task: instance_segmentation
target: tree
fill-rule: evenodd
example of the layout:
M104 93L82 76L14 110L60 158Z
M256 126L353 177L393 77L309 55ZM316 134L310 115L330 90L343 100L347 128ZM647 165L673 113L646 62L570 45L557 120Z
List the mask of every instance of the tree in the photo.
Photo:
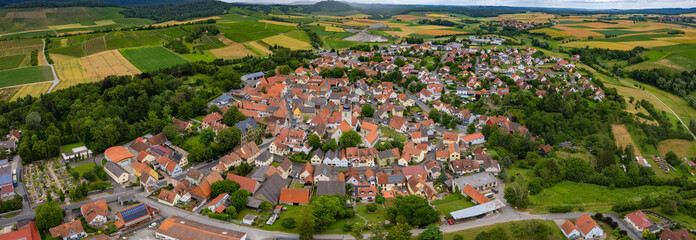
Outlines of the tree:
M279 66L278 69L277 68L279 74L283 75L287 75L294 72L294 71L290 66L286 65L281 65L283 66Z
M315 227L317 231L321 231L328 227L336 221L336 218L344 217L346 209L345 206L345 199L336 195L323 195L315 198L310 204L310 208L312 208L316 219L316 225Z
M428 118L433 120L436 123L440 122L441 114L437 109L431 109L431 110L428 114Z
M474 133L476 128L475 129L475 124L469 124L467 128L467 133L470 134Z
M350 234L352 236L357 240L363 240L364 238L363 233L362 235L363 230L363 226L359 225L353 225L352 228L352 230Z
M238 109L235 105L227 110L223 116L223 123L228 126L232 127L233 126L239 122L245 120L246 116L240 111Z
M233 149L240 143L241 139L241 132L238 128L234 127L230 127L222 130L218 132L217 139L218 145L224 151L228 151Z
M235 207L234 206L230 206L226 208L225 209L225 213L231 216L230 217L230 218L234 218L238 213Z
M410 229L411 231L411 226L405 223L400 223L396 225L398 226L393 226L389 231L387 236L386 237L387 240L408 240L411 238L411 234Z
M28 128L34 130L38 130L42 128L43 127L42 123L42 119L41 115L37 112L31 112L25 116L25 122Z
M213 128L206 128L201 131L200 134L199 142L204 145L207 146L209 146L211 142L215 139L215 132L211 129Z
M296 225L294 218L290 217L283 219L283 221L281 223L282 226L287 229L293 229L297 226Z
M428 225L437 221L439 214L428 202L425 198L412 195L403 197L401 196L397 197L393 202L396 207L395 210L388 211L389 218L395 220L402 216L408 222L406 223L416 226L423 226Z
M427 226L426 230L419 234L418 239L421 240L440 240L444 239L444 236L442 232L439 228L438 226L432 224Z
M179 138L180 134L180 131L179 127L173 124L168 124L170 125L165 126L162 131L168 139L172 140L175 139Z
M273 207L274 206L270 203L265 201L263 201L260 206L260 209L264 211L270 211Z
M317 219L315 216L314 209L306 207L304 211L300 211L298 215L296 220L298 227L299 238L303 240L307 240L312 239L314 234L316 230L317 223Z
M515 206L516 207L522 208L526 208L528 206L529 202L528 197L528 193L527 189L523 186L517 183L513 183L505 188L505 198L507 202Z
M355 147L362 142L362 137L356 132L352 130L349 131L344 133L343 133L341 137L339 139L339 143L342 148L353 147Z
M316 149L322 148L321 147L322 145L321 140L318 135L314 134L313 134L309 136L308 141L309 145Z
M227 179L222 181L218 181L210 185L212 197L213 196L217 197L220 194L227 193L231 193L237 191L238 188L239 190L239 184L231 180Z
M500 227L496 227L496 228L486 231L480 233L476 236L475 240L507 240L510 238L507 234L506 230Z
M678 157L673 151L669 151L665 156L665 161L666 161L673 166L678 166L680 163L680 161Z
M232 193L229 200L231 202L232 206L236 207L238 209L242 209L246 207L247 202L247 198L251 194L247 191L243 189L239 189Z
M382 240L386 238L386 233L384 227L384 225L380 224L375 224L370 227L370 229L372 234L369 238L369 240Z
M362 115L369 118L373 117L375 111L373 107L371 105L367 104L364 104L362 108Z
M64 202L65 200L65 194L60 188L58 191L59 198L61 202Z
M41 231L46 231L49 229L59 225L64 217L64 212L56 202L48 200L49 201L39 206L35 209L36 213L35 217L36 221L37 228Z

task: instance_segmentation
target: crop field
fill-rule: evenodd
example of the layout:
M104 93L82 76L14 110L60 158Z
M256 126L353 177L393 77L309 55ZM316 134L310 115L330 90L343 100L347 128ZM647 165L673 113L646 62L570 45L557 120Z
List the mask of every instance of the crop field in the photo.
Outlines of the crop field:
M188 23L196 22L200 21L204 21L210 19L220 19L220 17L218 16L212 16L210 17L200 18L184 21L168 21L155 24L152 25L155 26L159 26L176 25L180 25Z
M244 44L247 48L253 52L258 55L265 55L272 54L272 51L267 48L269 47L264 46L257 41L254 41L245 43Z
M521 13L519 14L504 14L497 17L496 19L500 20L507 19L512 19L521 21L532 22L548 22L549 19L554 17L554 15L552 14L540 13Z
M240 43L257 40L293 30L297 28L293 26L287 26L265 23L250 21L236 21L238 22L226 23L218 23L217 25L219 30L229 39L235 42Z
M0 88L0 101L10 101L15 96L18 91L20 87L12 87L10 88Z
M118 12L124 8L112 7L66 7L64 8L18 8L4 9L0 10L0 16L4 16L0 22L0 33L12 32L25 33L27 34L33 31L48 31L68 29L81 29L88 30L105 26L130 26L147 24L154 22L151 20L134 18L126 20L123 15Z
M538 29L532 30L529 32L536 33L543 33L553 38L558 37L565 37L570 36L570 34L560 31L548 28L544 28L542 29Z
M22 86L17 88L17 92L14 95L11 100L16 100L16 99L25 97L29 95L30 95L34 97L38 97L42 94L47 93L50 88L52 85L51 81L46 83L39 83Z
M452 29L449 27L444 26L426 25L417 25L409 26L408 24L404 23L387 23L387 25L393 30L389 31L383 31L386 33L392 35L404 37L408 36L417 32L424 31L429 31L445 29ZM395 31L394 28L398 28L401 30L399 31Z
M61 89L65 88L82 83L90 82L90 79L81 62L79 58L61 57L54 55L50 56L53 58L55 62L54 66L57 74L61 81L56 87L56 89ZM60 59L60 61L57 60Z
M218 58L231 59L237 58L241 58L247 56L258 56L254 52L250 50L243 44L235 44L222 48L221 48L210 50L211 53Z
M0 87L5 87L24 84L53 80L53 76L49 66L35 66L34 67L30 67L14 69L0 71L0 79L3 79L0 82Z
M151 47L146 47L123 49L120 50L121 54L136 67L141 71L145 72L149 72L164 68L170 67L181 64L186 64L188 60L180 56L161 46L149 46Z
M173 28L168 28L160 29L157 31L171 38L178 38L182 37L186 35L186 31L176 27L171 27Z
M270 20L260 20L257 22L268 23L277 25L288 26L297 26L297 23L285 22Z
M570 42L562 44L560 46L578 48L583 48L587 46L591 48L606 48L614 50L630 50L634 48L633 46L625 44L612 42L587 41L581 41L577 42Z
M641 156L640 149L639 151L638 147L633 141L630 135L625 126L626 125L612 125L612 132L615 138L616 144L619 147L624 147L630 144L634 147L636 157L637 156Z
M303 41L284 35L276 35L274 36L262 39L261 41L267 44L272 46L275 45L284 47L288 48L292 50L303 50L312 49L312 46L307 42Z
M107 49L118 49L123 48L143 46L150 45L158 45L166 42L170 37L156 30L142 30L144 31L120 32L114 32L108 33L105 37L106 45Z
M15 68L19 66L24 60L27 56L27 54L18 54L20 55L15 55L0 57L0 70Z
M422 17L411 15L395 15L391 18L403 21L411 21L419 19L424 19L426 18Z
M109 50L81 58L79 63L83 66L89 81L99 81L110 75L131 75L141 73L138 69L125 58L121 54L118 50Z
M661 156L665 156L668 152L672 151L679 157L691 157L696 155L696 143L693 141L684 140L680 139L668 139L658 143L658 151Z
M105 38L103 36L101 37L95 38L85 41L84 46L85 50L84 50L86 55L90 55L93 54L107 50Z
M40 50L42 45L42 39L19 39L17 40L0 41L0 57L30 53L31 51L36 50Z
M331 26L325 26L325 31L332 32L345 32L345 30L343 28Z
M204 51L200 52L196 52L185 54L181 54L181 56L192 62L204 61L205 62L211 62L216 59L218 58L218 57L214 55L209 51Z
M434 29L432 30L421 30L414 33L415 34L424 35L435 36L435 37L442 36L455 35L468 34L465 32L451 30L439 29Z
M226 46L226 44L219 40L220 39L216 36L211 36L205 35L207 36L203 36L198 40L197 40L195 45L195 49L200 50L207 50L212 49L221 48Z

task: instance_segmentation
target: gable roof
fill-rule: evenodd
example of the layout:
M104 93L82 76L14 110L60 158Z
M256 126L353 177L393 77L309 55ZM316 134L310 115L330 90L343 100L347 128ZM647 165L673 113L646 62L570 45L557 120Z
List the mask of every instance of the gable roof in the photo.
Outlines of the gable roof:
M30 221L29 223L21 227L19 227L19 229L15 231L3 234L0 234L0 239L13 240L40 240L41 238L39 234L38 230L34 221Z
M490 201L490 200L478 191L469 185L466 185L462 191L470 197L479 204L482 204L487 202Z
M309 203L310 193L309 189L298 189L286 188L282 188L280 193L279 202L304 204Z
M163 132L159 132L161 133L155 135L152 137L148 139L148 144L149 142L150 146L155 146L160 145L168 141L168 140L166 136Z
M281 193L281 189L288 185L287 179L283 179L279 174L274 174L267 178L261 186L256 192L253 196L256 198L264 200L269 202L273 204L277 204Z
M586 213L582 215L575 221L575 224L580 232L584 234L582 235L587 235L592 229L600 226Z
M128 223L132 221L146 216L150 214L150 212L146 204L144 203L139 203L141 204L134 205L128 208L122 210L118 212L117 213L116 215L120 217L121 221L123 221L123 223Z
M570 220L566 220L561 226L562 231L563 231L566 236L570 235L573 231L577 231L579 232L575 226Z
M412 166L403 167L401 170L401 171L405 176L420 175L426 176L427 174L425 170L422 165L410 165Z
M105 150L104 154L112 161L117 163L126 159L132 158L136 156L132 154L132 153L121 146L114 146Z
M95 218L99 216L103 216L106 217L107 215L108 207L105 200L103 199L101 200L85 204L84 203L81 207L81 212L85 218L87 222L87 223L91 223L94 219Z
M241 189L245 189L246 190L253 194L256 190L259 182L253 179L233 174L228 173L226 177L226 179L231 180L238 183L239 184Z
M104 164L104 169L108 171L118 177L119 177L124 174L128 174L128 173L124 168L114 162L108 161Z
M630 219L638 228L642 229L647 228L653 225L653 224L649 219L641 210L635 212L627 214L626 213L626 217Z
M692 239L687 229L678 229L673 231L668 228L667 228L658 236L662 240L690 240Z
M197 240L201 239L210 240L236 240L245 239L247 235L245 233L227 229L220 228L196 222L176 216L165 219L156 231L157 233L180 240Z
M337 194L341 195L345 195L345 182L343 181L319 181L321 182L317 182L317 189L316 194L317 196L328 195L333 195Z
M48 230L50 231L52 237L62 237L60 238L68 237L75 234L79 233L84 232L81 221L77 220L73 220L73 221L59 225Z

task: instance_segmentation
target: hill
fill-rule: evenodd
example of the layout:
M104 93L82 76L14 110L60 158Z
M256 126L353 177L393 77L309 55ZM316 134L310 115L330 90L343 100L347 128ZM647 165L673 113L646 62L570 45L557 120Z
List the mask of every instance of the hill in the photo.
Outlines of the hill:
M96 1L74 0L55 0L51 1L33 0L0 0L0 7L24 8L45 7L96 7L96 5L101 5L100 7L104 7L103 5L113 5L126 7L131 6L147 5L170 4L174 4L198 1L196 0L126 0L106 0Z
M309 13L314 12L345 12L349 11L356 10L356 8L346 3L337 1L323 1L312 4L314 5L303 6L303 12Z

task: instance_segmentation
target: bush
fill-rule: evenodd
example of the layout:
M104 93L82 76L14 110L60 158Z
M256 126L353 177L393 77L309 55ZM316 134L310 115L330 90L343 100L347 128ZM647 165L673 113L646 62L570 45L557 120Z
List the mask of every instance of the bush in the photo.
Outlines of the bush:
M366 209L367 211L372 213L376 211L377 209L377 205L375 204L370 204L366 206Z
M627 231L625 230L620 230L619 234L620 232L620 234L625 236L626 234L627 236Z
M385 198L382 196L377 196L375 200L377 204L383 204L385 202Z
M348 209L345 211L344 218L351 218L355 216L355 211L352 209Z
M564 206L554 206L549 208L549 212L554 213L566 213L572 211L572 206L566 205Z
M616 222L612 222L611 224L612 228L614 228L618 227L618 223Z
M612 217L609 217L609 216L605 218L604 221L609 224L611 224L613 221Z
M599 213L596 213L594 216L596 220L603 220L604 218L603 214Z
M281 223L282 226L287 229L294 229L296 227L294 218L289 217L291 218L285 218Z

